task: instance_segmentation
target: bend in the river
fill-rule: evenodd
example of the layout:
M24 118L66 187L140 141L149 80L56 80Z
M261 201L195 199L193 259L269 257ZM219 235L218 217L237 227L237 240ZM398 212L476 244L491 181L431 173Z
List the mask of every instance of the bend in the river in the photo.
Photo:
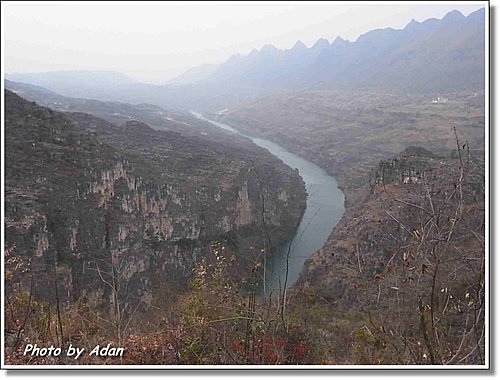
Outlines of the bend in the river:
M282 245L266 263L264 294L269 294L273 291L278 291L284 287L291 287L298 278L305 262L313 253L322 247L335 226L341 218L344 212L344 195L338 187L336 179L328 174L318 166L288 151L279 145L264 139L249 136L240 132L226 124L211 120L196 112L190 112L195 116L220 128L251 139L257 145L266 149L292 168L297 168L304 181L308 195L306 209L290 245L290 241Z

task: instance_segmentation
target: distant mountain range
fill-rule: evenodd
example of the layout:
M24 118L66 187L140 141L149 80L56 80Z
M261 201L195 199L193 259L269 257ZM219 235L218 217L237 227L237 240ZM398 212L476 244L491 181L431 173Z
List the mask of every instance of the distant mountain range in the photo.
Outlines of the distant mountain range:
M484 27L485 9L480 9L466 17L458 11L452 11L442 19L429 19L421 23L413 20L403 29L398 30L390 28L373 30L360 36L355 42L350 42L338 37L330 44L326 39L320 39L309 49L299 40L291 49L280 50L271 45L264 46L260 51L254 50L247 56L235 55L217 68L213 73L206 76L200 83L211 84L229 82L235 87L246 86L286 89L300 89L341 87L390 88L412 92L420 92L440 90L452 91L475 87L480 88L484 87Z
M117 85L122 85L137 84L137 81L122 73L114 71L101 71L79 70L73 70L71 71L61 71L34 73L17 73L6 75L11 81L16 81L35 84L46 88L55 91L59 88L64 88L68 91L68 82L76 87L89 85L90 82L94 88L106 88ZM68 93L64 95L70 96L76 95L77 91L75 89L75 94Z
M121 74L109 72L68 72L7 74L6 78L15 81L35 84L68 96L141 103L146 102L165 107L212 109L233 104L279 91L347 89L352 90L365 89L417 93L465 91L477 91L485 88L485 9L483 8L466 17L458 11L452 11L441 19L429 19L421 23L413 20L403 29L390 28L373 30L362 35L354 42L346 41L339 37L331 43L322 38L309 48L299 41L290 49L280 50L270 44L245 56L235 55L220 65L205 65L189 70L166 85L155 85L136 82Z
M227 136L221 137L221 130L209 123L204 122L185 111L174 112L155 105L145 103L137 104L132 104L113 101L106 101L64 96L40 86L5 80L4 85L5 89L11 91L25 99L60 112L71 113L78 112L91 114L117 126L121 126L130 121L139 121L147 124L152 128L158 130L176 132L188 137L193 137L197 139L216 141L220 144L221 140L229 140L228 145L236 143Z
M195 83L204 80L211 75L217 70L218 66L217 64L203 64L205 65L197 66L188 70L182 74L169 81L169 84L178 85L187 85Z
M64 96L40 86L24 83L4 80L4 88L13 92L27 100L33 101L42 106L48 107L56 111L69 112L83 112L92 114L107 121L116 125L122 125L127 122L133 120L139 120L150 125L152 128L171 129L185 129L186 125L181 122L176 120L176 115L160 107L146 103L134 105L124 103L81 98L76 98ZM174 123L176 128L171 127Z

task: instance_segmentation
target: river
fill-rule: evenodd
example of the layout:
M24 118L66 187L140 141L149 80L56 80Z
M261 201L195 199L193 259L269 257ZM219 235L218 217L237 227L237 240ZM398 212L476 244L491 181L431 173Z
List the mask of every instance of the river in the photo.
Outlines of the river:
M282 288L285 284L285 278L287 288L291 287L298 278L306 260L316 251L321 248L335 226L340 220L344 212L344 194L338 187L336 179L328 174L318 166L288 151L276 143L263 139L246 135L226 124L211 120L196 112L191 112L195 117L207 121L216 126L227 131L249 138L257 145L266 149L290 167L298 170L305 183L308 195L306 209L302 219L292 240L282 245L266 263L264 294L269 294ZM287 271L287 260L288 262L288 274Z

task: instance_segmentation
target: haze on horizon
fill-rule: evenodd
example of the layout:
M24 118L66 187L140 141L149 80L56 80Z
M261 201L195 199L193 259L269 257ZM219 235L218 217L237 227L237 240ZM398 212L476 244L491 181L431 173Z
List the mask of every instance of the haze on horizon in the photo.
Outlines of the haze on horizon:
M373 29L391 27L397 29L403 28L413 19L420 22L430 18L441 18L450 11L455 9L467 15L476 10L487 6L487 2L427 3L340 3L336 2L254 3L209 3L201 2L179 3L134 2L118 3L24 3L2 2L2 19L5 51L4 60L4 72L38 72L64 70L110 70L122 72L139 81L163 83L193 67L209 63L221 63L234 54L247 54L254 48L259 49L267 43L282 49L289 49L299 40L310 46L320 38L325 38L332 42L338 35L353 42L362 34Z

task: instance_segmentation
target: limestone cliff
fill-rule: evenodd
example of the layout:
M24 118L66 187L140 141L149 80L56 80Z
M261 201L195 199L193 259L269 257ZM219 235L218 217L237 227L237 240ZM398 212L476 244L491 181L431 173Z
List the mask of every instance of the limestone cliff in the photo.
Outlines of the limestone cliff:
M249 246L262 246L263 218L275 246L289 238L305 206L305 192L302 180L297 173L265 151L247 142L233 146L185 137L177 133L155 131L146 124L134 121L117 126L88 114L64 114L41 107L7 91L5 113L6 164L5 183L5 241L7 290L20 286L31 289L35 297L54 304L56 297L65 302L81 299L106 307L116 302L115 296L129 309L137 305L150 306L167 289L184 284L198 261L206 255L210 241L224 241L237 251L238 271L235 275L242 276L249 271L256 251Z

